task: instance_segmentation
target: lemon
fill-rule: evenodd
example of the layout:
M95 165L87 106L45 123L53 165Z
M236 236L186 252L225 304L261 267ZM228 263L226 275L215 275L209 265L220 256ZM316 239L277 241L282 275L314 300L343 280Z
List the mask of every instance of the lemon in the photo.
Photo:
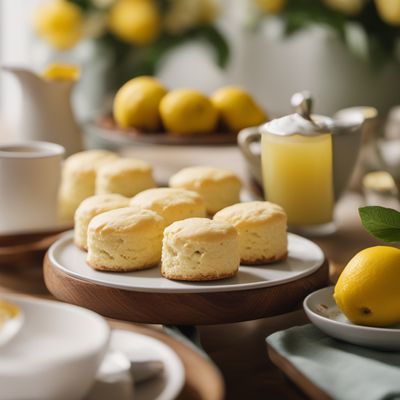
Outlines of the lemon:
M109 16L109 28L115 35L126 42L138 45L145 45L154 41L159 35L161 27L161 20L159 10L153 0L118 0L112 8L111 8Z
M281 11L284 7L286 3L286 0L256 0L256 3L259 8L264 11L268 13L277 13Z
M338 306L350 321L356 324L382 327L400 323L400 250L394 247L382 246L377 246L362 250L351 259L340 276L334 290L334 297Z
M159 112L159 105L162 98L167 92L166 88L157 80L151 77L143 76L128 80L118 91L114 100L113 106L114 118L121 128L134 127L141 129L154 131L160 128L161 124Z
M384 171L374 171L376 172L371 172L365 175L363 179L363 185L365 188L381 192L391 192L395 191L396 187L395 182L392 176L388 172Z
M6 321L14 318L18 316L20 312L20 308L16 305L3 300L0 300L0 328Z
M324 3L329 7L346 15L356 15L360 13L363 8L365 4L365 0L324 0Z
M267 116L250 95L250 94L238 87L232 86L219 89L212 95L211 99L218 112L223 123L229 130L238 131L244 128L261 124L262 123L267 120Z
M215 20L219 12L219 7L215 0L199 0L195 1L181 0L175 0L170 2L165 14L163 17L163 25L166 31L173 34L179 34L185 31L203 24L209 24Z
M34 14L33 21L34 27L39 36L40 36L47 41L58 50L67 50L75 46L79 41L83 34L83 16L80 8L76 5L70 2L63 0L56 0L54 1L48 2L39 7Z
M375 0L376 7L380 16L382 20L389 24L397 26L400 25L400 0Z
M170 91L162 100L160 104L160 113L165 127L169 132L181 135L204 134L212 132L216 128L217 120L217 111L209 99L204 95L196 90L184 89Z
M75 65L70 64L56 63L52 63L47 66L42 75L45 79L52 80L59 80L74 81L79 79L80 71L79 67Z

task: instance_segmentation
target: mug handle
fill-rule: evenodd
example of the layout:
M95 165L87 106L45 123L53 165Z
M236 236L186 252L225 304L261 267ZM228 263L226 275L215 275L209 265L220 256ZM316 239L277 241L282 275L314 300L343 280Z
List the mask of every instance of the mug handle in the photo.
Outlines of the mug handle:
M250 164L254 164L261 169L261 158L260 154L254 153L251 148L251 144L255 142L260 142L261 138L261 134L259 131L258 127L251 127L242 130L238 136L238 144L243 154Z

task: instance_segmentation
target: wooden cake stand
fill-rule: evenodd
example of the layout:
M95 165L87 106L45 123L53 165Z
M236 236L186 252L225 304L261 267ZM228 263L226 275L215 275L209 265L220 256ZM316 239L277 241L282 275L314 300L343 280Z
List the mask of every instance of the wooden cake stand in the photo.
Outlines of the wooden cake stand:
M167 292L161 287L172 283L162 278L156 278L156 286L151 289L142 288L128 289L119 287L114 283L103 284L95 281L96 277L84 276L85 271L91 275L92 269L86 269L85 254L75 248L72 243L71 234L67 233L49 251L44 261L44 275L46 286L55 297L61 300L88 308L108 317L135 322L168 325L200 325L229 323L274 316L297 309L306 295L328 284L328 264L319 248L313 244L317 250L319 260L309 274L288 282L271 286L248 289L246 285L239 290L231 290L234 284L227 282L216 288L211 285L200 288L196 286L185 286L184 290ZM108 280L116 277L124 285L131 278L136 282L147 278L142 275L130 275L101 273L99 277ZM59 261L69 264L82 264L83 275L74 274L68 269L63 269ZM274 268L279 272L284 268L278 266ZM63 256L56 256L62 252Z
M237 144L237 132L218 132L204 135L179 135L169 132L144 132L134 128L125 129L119 128L111 116L103 116L94 121L87 122L85 125L85 130L105 140L114 144L153 144L171 146L217 146L230 145L232 146Z

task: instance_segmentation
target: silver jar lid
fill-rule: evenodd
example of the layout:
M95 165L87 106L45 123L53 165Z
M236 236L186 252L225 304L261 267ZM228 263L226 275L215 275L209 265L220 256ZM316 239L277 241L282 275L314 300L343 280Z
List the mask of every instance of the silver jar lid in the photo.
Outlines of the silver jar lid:
M330 132L333 122L331 118L324 116L312 114L312 98L310 92L306 91L294 93L291 99L291 104L295 112L292 114L284 116L280 118L274 119L262 125L260 128L261 133L267 133L282 136L288 136L296 134L307 136L314 136Z

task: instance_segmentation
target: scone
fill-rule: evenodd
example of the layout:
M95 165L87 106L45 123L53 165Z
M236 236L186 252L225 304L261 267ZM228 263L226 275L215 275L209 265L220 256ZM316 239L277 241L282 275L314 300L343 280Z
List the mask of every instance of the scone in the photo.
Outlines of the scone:
M239 241L241 264L255 265L259 265L281 260L287 256L287 217L285 212L281 206L265 201L255 201L236 204L226 208L220 211L214 215L214 220L227 222L233 225L237 231L239 236Z
M61 185L59 195L60 218L64 221L73 221L75 211L84 199L95 194L95 190L96 170L102 165L119 158L115 153L104 150L90 150L77 153L71 156L65 160L63 167Z
M238 271L240 260L238 234L232 225L225 222L215 221L205 218L192 218L180 221L174 223L165 229L163 241L162 252L161 272L164 277L175 280L196 281L217 280L234 276Z
M98 169L96 179L96 194L113 193L117 193L127 197L131 197L144 190L155 187L155 183L153 178L151 165L144 161L127 158L122 158L111 163L105 164Z
M134 197L133 198L130 203L132 205L155 211L163 217L167 226L176 221L193 217L206 217L206 211L203 198L195 192L184 189L158 188L145 190Z
M183 169L171 177L169 181L169 186L175 188L183 188L195 191L203 197L205 202L207 212L212 215L223 208L236 203L240 201L241 180L231 171L218 168L202 166L196 166Z
M88 248L87 263L93 268L97 270L122 272L146 269L156 266L160 262L163 231L165 226L163 218L156 213L150 210L144 210L134 207L126 207L105 212L94 217L89 224L88 231Z
M79 206L75 213L74 224L74 241L77 246L83 250L87 250L87 231L89 223L94 217L104 212L119 208L128 207L130 199L118 194L103 194L101 195L96 195L85 199Z

